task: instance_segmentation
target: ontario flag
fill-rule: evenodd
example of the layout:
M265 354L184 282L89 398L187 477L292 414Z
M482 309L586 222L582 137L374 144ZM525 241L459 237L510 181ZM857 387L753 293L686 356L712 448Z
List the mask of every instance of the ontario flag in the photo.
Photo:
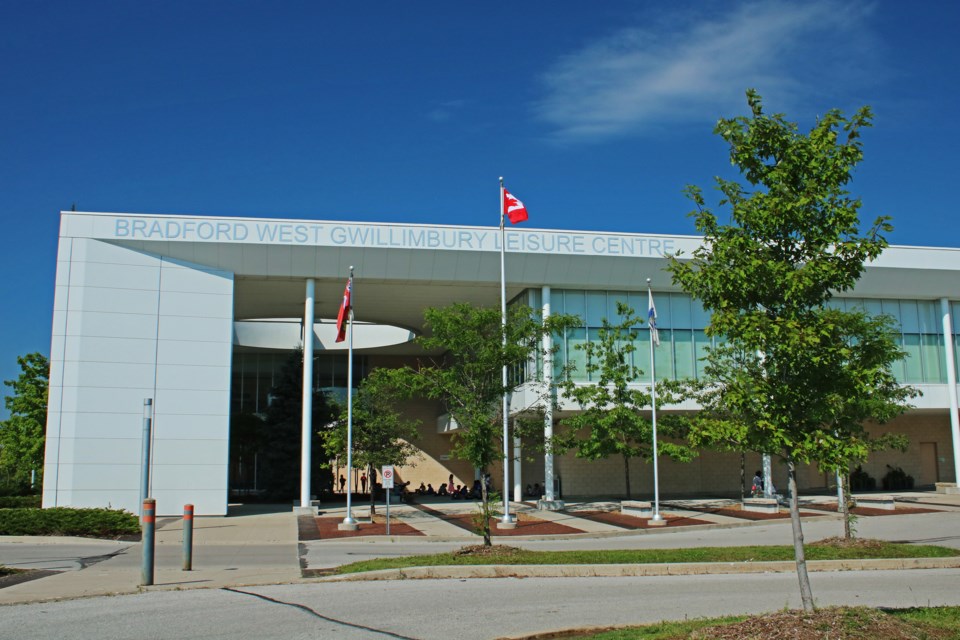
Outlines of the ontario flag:
M651 290L648 287L648 323L651 340L655 346L659 346L660 344L659 334L656 322L657 320L657 314Z
M504 197L503 201L504 205L504 209L503 214L507 216L512 224L516 224L528 220L528 213L523 203L517 198L511 194L504 187L503 192Z
M339 343L344 341L346 337L347 326L351 307L352 275L348 280L345 289L342 302L338 313L337 322L337 336L335 342Z

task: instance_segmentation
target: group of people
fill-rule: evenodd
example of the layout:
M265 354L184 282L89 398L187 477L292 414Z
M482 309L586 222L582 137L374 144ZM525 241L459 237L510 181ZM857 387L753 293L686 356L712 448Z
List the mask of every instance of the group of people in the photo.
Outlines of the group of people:
M454 476L450 473L447 483L440 483L439 488L435 489L432 484L424 484L422 481L415 493L419 495L448 497L454 500L463 499L482 499L483 483L485 483L489 495L491 488L491 478L490 474L485 474L482 481L480 479L476 479L471 487L454 483Z

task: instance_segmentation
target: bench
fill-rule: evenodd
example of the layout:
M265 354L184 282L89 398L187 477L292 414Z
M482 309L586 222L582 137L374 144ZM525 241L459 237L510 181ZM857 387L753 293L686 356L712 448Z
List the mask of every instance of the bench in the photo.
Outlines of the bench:
M651 518L653 514L652 506L649 501L623 500L625 501L621 501L621 514L623 515L644 518Z
M742 507L743 511L772 514L779 514L779 504L777 499L773 498L744 498L742 502Z
M895 499L891 496L862 496L855 498L857 506L876 509L895 511Z

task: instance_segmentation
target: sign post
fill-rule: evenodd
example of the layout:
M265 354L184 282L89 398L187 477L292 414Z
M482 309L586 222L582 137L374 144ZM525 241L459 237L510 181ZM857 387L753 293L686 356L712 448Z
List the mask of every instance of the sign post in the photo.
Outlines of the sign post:
M385 491L386 497L386 535L390 536L390 497L392 490L394 487L394 469L392 465L384 465L381 471L382 486Z

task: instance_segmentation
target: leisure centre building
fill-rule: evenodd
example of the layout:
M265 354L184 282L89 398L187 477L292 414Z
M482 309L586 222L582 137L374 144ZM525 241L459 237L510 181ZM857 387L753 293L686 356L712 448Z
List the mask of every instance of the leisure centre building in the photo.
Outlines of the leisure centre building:
M231 416L264 413L280 369L292 350L304 345L304 372L314 388L339 393L347 386L346 343L335 343L335 320L350 267L355 267L354 385L375 366L398 366L422 354L412 339L423 330L423 309L460 302L496 307L500 298L500 232L497 228L237 218L62 212L56 274L43 497L44 506L111 507L138 511L141 493L145 399L151 402L149 494L158 500L158 514L176 513L186 503L195 504L197 514L225 515L231 492L256 490L259 461L231 456ZM615 318L618 300L645 312L649 277L657 304L661 341L655 356L658 379L701 375L708 314L673 284L664 269L671 253L689 254L700 244L698 237L562 231L518 227L506 230L507 297L545 312L576 314L585 324L556 337L558 364L578 364L583 352L575 346L594 338L603 318ZM912 410L882 428L908 436L909 451L874 454L862 468L879 479L892 467L900 467L920 485L956 482L958 466L957 351L960 341L952 320L960 310L960 249L894 246L868 267L854 291L833 303L891 315L899 322L901 344L908 356L895 367L898 379L923 391ZM625 490L621 459L586 461L572 456L527 455L517 440L511 446L513 488L555 475L551 486L570 496L615 495ZM453 473L459 483L472 481L478 471L450 456L452 424L433 403L421 402L406 407L421 423L417 464L397 470L401 479L437 484ZM660 492L666 495L737 493L740 480L738 454L705 452L691 463L660 462ZM649 464L632 460L634 491L652 492L652 472ZM815 468L803 468L799 478L801 489L825 488L832 479ZM573 409L560 400L554 420ZM302 327L313 325L313 341L304 341ZM646 371L646 347L635 352ZM783 470L775 468L774 481L784 486ZM525 406L522 389L510 406ZM747 463L752 471L759 457L751 454Z

